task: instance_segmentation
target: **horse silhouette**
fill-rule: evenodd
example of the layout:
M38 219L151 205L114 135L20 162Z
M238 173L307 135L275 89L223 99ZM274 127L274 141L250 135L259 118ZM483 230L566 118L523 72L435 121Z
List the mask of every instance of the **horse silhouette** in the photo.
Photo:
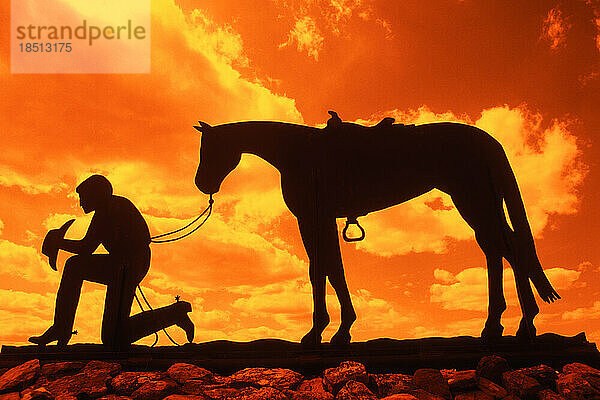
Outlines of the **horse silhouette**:
M485 254L488 271L489 291L488 317L481 335L485 340L497 340L502 334L501 316L506 308L502 280L503 271L502 258L507 259L513 269L522 315L517 334L519 340L532 341L537 333L533 321L539 312L530 283L531 279L543 301L552 302L560 297L549 282L540 265L518 185L502 146L490 135L476 127L457 123L434 123L407 127L387 117L374 127L342 122L335 112L330 112L332 117L323 129L288 123L261 121L229 123L213 127L201 121L195 128L202 133L199 164L195 179L196 186L207 195L217 193L224 178L237 166L243 153L253 154L262 158L280 171L284 202L297 219L303 243L309 258L309 273L313 296L313 327L303 338L301 343L314 345L321 342L321 334L329 322L325 299L327 277L335 290L341 309L341 324L330 343L345 344L350 342L350 328L356 318L345 278L335 218L345 217L352 221L357 217L404 202L436 188L450 195L460 214L475 232L476 241ZM512 229L507 222L502 203L506 203Z

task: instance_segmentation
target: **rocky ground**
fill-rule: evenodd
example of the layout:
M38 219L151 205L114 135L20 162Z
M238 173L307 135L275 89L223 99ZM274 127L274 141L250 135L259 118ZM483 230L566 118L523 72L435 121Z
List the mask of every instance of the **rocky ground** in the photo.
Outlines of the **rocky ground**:
M45 363L41 365L39 360L35 359L8 370L0 371L0 400L65 400L88 399L119 400L135 399L202 400L222 399L243 400L334 400L370 400L375 399L398 400L516 400L520 399L557 400L600 399L600 371L582 363L567 364L559 372L545 365L513 370L505 359L495 356L488 356L480 359L476 370L457 371L453 370L419 369L412 375L394 373L388 374L370 374L359 362L345 361L337 367L324 370L320 376L306 377L290 369L276 368L247 368L224 377L192 364L175 363L165 371L124 371L120 364L100 361Z

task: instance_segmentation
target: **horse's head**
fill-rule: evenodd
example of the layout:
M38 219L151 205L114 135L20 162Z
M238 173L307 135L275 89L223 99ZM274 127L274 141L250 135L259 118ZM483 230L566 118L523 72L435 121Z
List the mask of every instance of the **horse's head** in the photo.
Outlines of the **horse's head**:
M200 152L200 160L195 179L196 186L205 194L213 194L219 191L220 185L227 175L239 164L241 157L241 153L232 149L231 143L227 143L227 135L223 135L221 127L211 127L209 124L199 121L200 126L193 127L202 133Z

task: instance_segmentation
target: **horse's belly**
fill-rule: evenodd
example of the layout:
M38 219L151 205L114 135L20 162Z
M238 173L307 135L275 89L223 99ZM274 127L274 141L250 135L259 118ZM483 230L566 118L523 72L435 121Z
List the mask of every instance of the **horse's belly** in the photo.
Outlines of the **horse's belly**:
M400 180L396 179L386 180L374 180L370 182L363 182L362 186L359 182L346 186L345 190L329 194L330 198L334 203L333 206L337 217L358 216L365 215L368 213L381 210L404 202L421 195L433 189L434 185L427 180L416 180L407 176Z

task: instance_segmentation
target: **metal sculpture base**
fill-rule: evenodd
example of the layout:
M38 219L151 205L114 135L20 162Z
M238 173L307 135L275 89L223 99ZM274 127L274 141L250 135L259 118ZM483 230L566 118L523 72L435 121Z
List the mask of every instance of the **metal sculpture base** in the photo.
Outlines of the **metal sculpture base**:
M108 352L104 346L95 344L77 344L68 346L66 350L60 352L56 346L2 346L0 354L0 367L9 367L34 358L47 362L83 360L109 360L118 362L128 369L165 369L175 362L189 362L222 374L228 374L244 368L259 366L289 368L307 375L316 374L327 368L338 366L341 361L354 360L363 363L371 373L411 373L420 368L455 369L460 370L475 369L479 360L485 356L494 354L507 359L512 369L543 364L559 369L564 365L573 362L579 362L600 368L600 355L594 343L588 342L584 333L569 337L548 333L537 337L535 344L521 344L512 336L505 336L494 344L486 344L479 338L465 336L449 338L438 337L406 340L378 339L341 346L325 344L312 348L308 348L297 343L274 339L264 339L245 343L225 341L218 341L196 344L187 344L180 347L166 346L152 347L133 345L128 352Z

